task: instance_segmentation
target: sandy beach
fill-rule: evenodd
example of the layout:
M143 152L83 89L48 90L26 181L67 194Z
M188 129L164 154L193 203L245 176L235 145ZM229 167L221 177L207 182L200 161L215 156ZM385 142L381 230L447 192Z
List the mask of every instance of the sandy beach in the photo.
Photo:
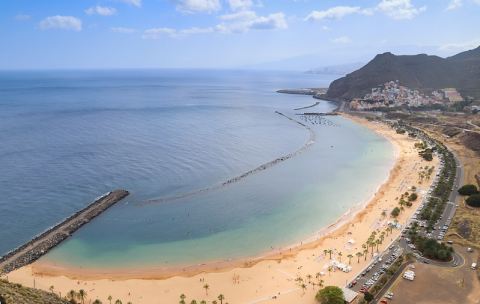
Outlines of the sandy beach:
M432 180L418 183L418 171L421 166L438 166L438 158L434 157L433 161L427 162L420 157L413 146L415 142L406 135L400 135L387 126L357 118L346 116L388 138L395 147L396 161L387 182L381 185L370 201L362 202L354 207L333 225L324 229L313 236L296 244L275 249L260 256L252 258L191 267L171 269L155 269L139 272L111 272L71 269L37 262L10 273L7 279L28 286L48 290L51 285L55 287L54 292L63 296L70 290L84 289L88 294L86 303L99 299L104 303L109 303L107 299L111 294L113 302L118 298L124 303L178 303L181 294L185 294L187 303L194 299L199 303L203 300L210 303L222 294L226 297L223 303L257 303L265 301L275 301L279 303L315 303L314 296L320 287L311 284L323 280L325 286L332 285L339 286L344 285L351 280L372 261L371 253L358 258L355 253L364 251L362 246L373 231L377 231L377 238L388 227L386 222L396 220L388 214L397 205L400 195L408 191L408 187L415 186L421 191L427 191ZM331 249L333 259L352 267L352 272L346 273L341 271L329 272L323 267L330 262L330 254L323 251ZM405 225L421 201L422 193L411 208L406 207L397 219L399 225ZM398 228L389 233L378 247L379 256L397 238L402 229ZM295 279L301 277L307 286L305 293ZM207 291L203 288L206 283L210 286ZM387 217L382 217L382 211L386 211Z

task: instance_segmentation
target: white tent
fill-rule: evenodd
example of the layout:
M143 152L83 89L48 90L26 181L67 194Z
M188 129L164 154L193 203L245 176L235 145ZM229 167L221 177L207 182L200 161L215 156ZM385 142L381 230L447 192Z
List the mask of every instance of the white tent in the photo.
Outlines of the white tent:
M348 241L348 243L353 244L355 243L355 240L351 239Z

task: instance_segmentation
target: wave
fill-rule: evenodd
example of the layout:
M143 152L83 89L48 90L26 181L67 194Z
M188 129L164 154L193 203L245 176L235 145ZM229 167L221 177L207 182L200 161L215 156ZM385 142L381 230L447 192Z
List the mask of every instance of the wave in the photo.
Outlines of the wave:
M260 166L238 176L228 180L220 184L215 185L211 187L205 188L191 192L186 193L179 195L155 199L146 200L135 203L135 205L142 206L155 203L160 203L184 198L189 197L210 191L220 189L229 185L240 181L253 174L266 169L286 160L298 155L306 149L315 142L315 134L309 127L304 124L293 119L277 111L274 112L302 126L309 131L310 134L308 142L304 144L301 148L289 154L280 157L261 165Z

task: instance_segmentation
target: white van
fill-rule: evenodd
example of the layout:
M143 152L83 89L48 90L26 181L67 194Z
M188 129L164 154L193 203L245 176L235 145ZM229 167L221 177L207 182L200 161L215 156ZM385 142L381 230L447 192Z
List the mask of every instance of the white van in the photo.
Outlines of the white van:
M472 263L471 268L472 269L476 269L476 265L477 267L476 263Z

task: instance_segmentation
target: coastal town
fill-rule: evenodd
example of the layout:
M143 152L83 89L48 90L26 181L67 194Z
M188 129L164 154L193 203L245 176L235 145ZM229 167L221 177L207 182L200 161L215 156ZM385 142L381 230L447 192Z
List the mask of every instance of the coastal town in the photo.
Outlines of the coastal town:
M374 88L362 98L353 98L350 104L350 110L354 110L358 111L385 108L397 108L406 107L413 108L432 105L452 106L464 100L464 97L454 88L448 88L433 90L430 94L422 93L418 90L413 89L400 85L398 80L387 82L379 86ZM476 109L475 105L472 109Z

